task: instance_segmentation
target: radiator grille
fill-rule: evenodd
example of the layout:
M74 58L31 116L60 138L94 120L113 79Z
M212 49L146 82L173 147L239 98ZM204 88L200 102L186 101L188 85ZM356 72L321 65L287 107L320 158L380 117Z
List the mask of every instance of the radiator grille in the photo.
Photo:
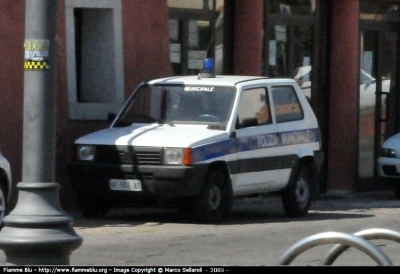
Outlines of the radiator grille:
M119 146L96 146L96 162L103 163L125 164L146 165L162 165L162 148L154 147L141 147Z

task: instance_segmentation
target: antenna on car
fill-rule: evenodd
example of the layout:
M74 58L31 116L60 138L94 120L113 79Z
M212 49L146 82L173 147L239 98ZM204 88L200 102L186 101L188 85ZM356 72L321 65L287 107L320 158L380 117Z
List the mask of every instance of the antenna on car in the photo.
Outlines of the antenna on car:
M197 78L199 81L202 77L205 78L213 78L215 77L214 68L214 60L211 58L207 58L207 57L209 54L210 48L213 43L214 38L214 34L213 34L209 43L206 53L206 59L204 60L201 68Z

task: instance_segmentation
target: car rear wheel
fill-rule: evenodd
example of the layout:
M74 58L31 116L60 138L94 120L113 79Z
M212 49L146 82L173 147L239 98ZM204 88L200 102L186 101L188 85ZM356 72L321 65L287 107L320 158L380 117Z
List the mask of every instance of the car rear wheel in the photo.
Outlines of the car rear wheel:
M80 210L82 214L85 218L99 218L104 217L108 210L108 206L107 205L101 198L94 195L92 195L84 193L80 193L79 195L78 193L78 205Z
M216 170L212 170L208 175L204 186L199 196L195 199L194 209L195 217L200 221L209 223L213 223L218 222L229 216L232 206L232 189L230 184L230 180L222 173Z
M283 206L287 216L292 217L302 217L306 215L311 205L312 195L311 193L312 175L309 167L305 165L301 165L296 174L292 179L287 188L283 191L282 196L282 200Z

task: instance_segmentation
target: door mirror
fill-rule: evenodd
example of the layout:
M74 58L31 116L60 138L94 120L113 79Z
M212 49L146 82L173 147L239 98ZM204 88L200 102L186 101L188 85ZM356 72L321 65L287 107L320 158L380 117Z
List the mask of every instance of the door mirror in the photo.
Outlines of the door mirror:
M237 124L237 128L244 128L248 127L257 126L258 124L257 118L253 117L255 118L251 117L253 118L244 118L241 123L239 123Z
M117 115L114 113L108 113L107 118L108 121L111 122L115 120L113 119L115 119Z

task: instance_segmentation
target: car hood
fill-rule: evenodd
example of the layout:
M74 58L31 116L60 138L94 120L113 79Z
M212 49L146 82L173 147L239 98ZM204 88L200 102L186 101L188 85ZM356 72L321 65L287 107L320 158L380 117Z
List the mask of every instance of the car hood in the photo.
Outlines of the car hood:
M400 151L400 133L396 134L387 139L382 145L383 148L389 148L397 150L395 151Z
M198 145L215 141L228 138L228 133L225 131L207 129L207 125L173 125L175 126L164 124L135 124L131 126L120 128L108 128L84 136L76 140L75 144L111 145L153 146L158 147L194 147Z

